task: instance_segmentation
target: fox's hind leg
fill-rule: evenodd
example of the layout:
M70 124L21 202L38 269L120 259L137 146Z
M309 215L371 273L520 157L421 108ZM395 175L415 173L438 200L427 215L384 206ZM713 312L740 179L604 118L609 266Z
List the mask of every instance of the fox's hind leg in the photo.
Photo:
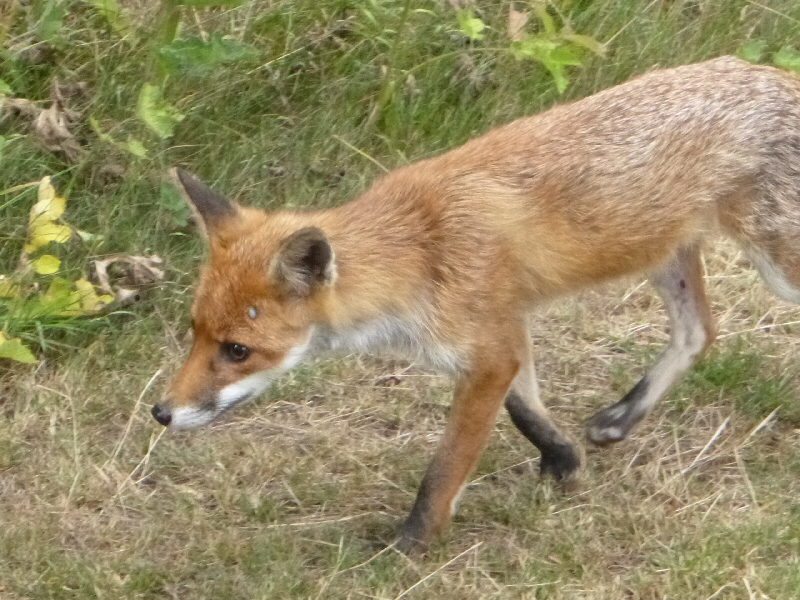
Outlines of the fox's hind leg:
M768 253L748 246L745 251L769 288L777 295L787 301L800 304L800 247L794 257L781 261L774 260ZM800 240L797 245L800 246Z
M633 427L645 416L676 381L688 371L716 337L716 328L705 296L700 249L697 245L681 247L674 258L650 278L662 298L669 315L671 326L671 335L668 347L658 360L622 400L602 410L593 417L588 426L588 437L593 443L604 444L624 440Z
M524 361L505 400L505 406L514 424L524 436L540 450L541 454L540 470L543 475L550 475L561 481L568 481L574 478L580 466L580 456L576 448L558 429L551 419L539 396L539 389L529 339L527 339Z

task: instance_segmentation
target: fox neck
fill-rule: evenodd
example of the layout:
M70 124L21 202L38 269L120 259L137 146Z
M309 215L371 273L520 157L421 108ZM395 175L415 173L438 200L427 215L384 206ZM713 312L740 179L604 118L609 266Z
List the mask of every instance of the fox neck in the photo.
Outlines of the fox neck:
M335 349L365 350L380 346L400 347L402 354L420 354L419 329L429 316L426 307L432 296L430 269L435 262L429 232L436 228L425 223L432 218L424 214L426 204L412 185L388 184L390 175L354 201L334 209L306 214L310 224L319 227L327 234L335 253L337 277L333 284L316 294L314 311L318 316L313 347L320 349Z
M337 280L325 296L323 309L327 323L334 329L345 328L386 315L405 315L413 312L425 295L424 280L420 275L426 268L425 252L426 242L423 235L414 235L420 228L409 223L410 215L400 218L395 215L380 214L370 208L375 202L364 202L363 197L324 214L320 225L328 234L336 255Z

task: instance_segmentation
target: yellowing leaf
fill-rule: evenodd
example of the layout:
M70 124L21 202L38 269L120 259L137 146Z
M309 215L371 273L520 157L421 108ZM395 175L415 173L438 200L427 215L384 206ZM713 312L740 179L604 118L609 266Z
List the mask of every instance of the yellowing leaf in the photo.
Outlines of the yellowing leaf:
M20 339L12 338L7 338L3 332L0 332L0 358L7 358L19 362L31 364L38 362L31 350L22 343Z
M73 230L68 226L59 224L52 222L43 222L31 228L29 241L25 246L25 251L30 254L41 247L46 245L51 242L64 243L70 239Z
M52 185L50 176L45 176L40 182L38 192L38 202L46 202L54 198L56 194L55 189Z
M45 254L41 256L33 262L33 268L38 274L47 275L55 273L59 270L61 263L60 259L54 256Z
M38 221L50 222L56 220L62 215L65 209L66 200L61 197L57 197L55 190L50 181L50 177L46 176L40 182L38 194L38 202L31 208L30 217L30 223L32 227Z
M96 312L102 309L103 306L114 300L110 295L98 296L92 283L84 278L82 278L74 282L76 287L81 306L84 312Z
M19 285L5 275L0 275L0 298L16 298L20 296L20 290Z

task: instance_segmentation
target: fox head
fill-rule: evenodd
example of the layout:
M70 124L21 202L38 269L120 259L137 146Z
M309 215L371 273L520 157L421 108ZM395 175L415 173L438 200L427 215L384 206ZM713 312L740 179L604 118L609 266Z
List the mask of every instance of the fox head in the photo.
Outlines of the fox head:
M203 271L191 310L194 338L189 357L176 376L162 402L153 407L152 414L160 424L177 428L190 428L204 425L233 405L264 390L282 372L296 365L308 349L314 325L336 280L336 261L333 249L325 233L318 227L305 225L297 214L282 212L271 213L242 207L229 201L186 172L175 168L172 175L192 208L198 223L210 246L210 259Z

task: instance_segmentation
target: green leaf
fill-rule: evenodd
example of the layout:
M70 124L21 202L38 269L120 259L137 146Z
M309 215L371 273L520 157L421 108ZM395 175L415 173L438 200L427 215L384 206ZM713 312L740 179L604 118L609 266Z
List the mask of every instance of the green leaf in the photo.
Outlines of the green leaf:
M542 23L546 33L549 34L554 35L557 31L554 19L552 17L547 11L544 5L538 4L533 7L533 11Z
M777 66L789 70L800 72L800 52L791 47L785 46L773 55L773 63Z
M582 48L574 45L564 45L554 49L549 55L549 61L555 63L562 65L579 66L583 63L583 58L584 52Z
M566 33L562 31L559 35L560 38L584 48L599 56L604 56L606 51L606 45L603 43L590 36L580 34Z
M34 269L38 274L45 275L49 275L55 273L59 270L61 263L60 259L52 255L44 254L32 263Z
M7 358L18 362L30 364L39 363L33 354L30 349L23 344L20 339L8 339L3 332L0 332L0 358Z
M204 8L220 6L234 7L243 4L244 0L175 0L175 4L189 6L197 8Z
M9 96L13 94L13 90L12 89L4 80L0 79L0 95L5 95Z
M93 117L89 117L89 122L93 130L98 136L102 141L112 144L116 145L116 142L111 135L103 132L100 128L99 122Z
M122 37L125 37L133 32L133 28L130 22L122 11L120 6L118 0L90 0L97 10L106 20L115 32Z
M63 25L63 21L67 11L66 6L66 2L58 0L48 0L45 4L42 14L36 26L36 28L39 38L45 41L52 41L57 35Z
M184 227L188 224L188 220L191 215L191 209L177 188L171 183L165 182L161 184L160 197L161 205L165 207L171 214L176 223L180 227Z
M173 106L162 99L162 91L160 87L152 84L145 84L140 93L137 109L137 115L146 125L162 139L167 139L173 135L175 126L186 117Z
M61 277L54 277L46 294L40 298L40 306L43 316L77 316L83 314L81 306L81 296L78 292L74 291L74 286L71 280Z
M122 145L131 154L140 158L147 156L147 150L143 143L136 139L130 139Z
M146 148L141 141L134 139L130 139L122 144L116 140L109 134L103 132L100 128L99 124L95 118L91 117L90 116L89 121L92 128L101 140L141 158L146 156L147 152Z
M87 243L98 242L103 242L104 236L100 234L93 234L89 232L82 230L76 230L77 235L80 237L83 242Z
M558 45L552 39L544 38L540 36L528 35L518 42L514 42L509 46L509 50L514 57L519 60L527 59L540 60Z
M569 85L569 79L565 67L581 65L584 52L583 48L547 34L538 35L528 35L521 41L512 43L508 50L518 59L531 59L541 63L553 76L559 93L563 93Z
M164 68L169 72L180 72L199 73L206 72L222 64L245 60L251 60L258 57L258 52L253 46L224 37L220 34L213 34L208 41L197 38L175 40L159 49L159 58Z
M737 56L751 63L758 63L763 60L764 52L767 43L763 40L748 40L738 49Z
M484 34L482 33L486 27L485 23L479 18L477 18L472 10L461 10L458 12L459 28L462 34L463 34L471 40L476 41L484 38Z

